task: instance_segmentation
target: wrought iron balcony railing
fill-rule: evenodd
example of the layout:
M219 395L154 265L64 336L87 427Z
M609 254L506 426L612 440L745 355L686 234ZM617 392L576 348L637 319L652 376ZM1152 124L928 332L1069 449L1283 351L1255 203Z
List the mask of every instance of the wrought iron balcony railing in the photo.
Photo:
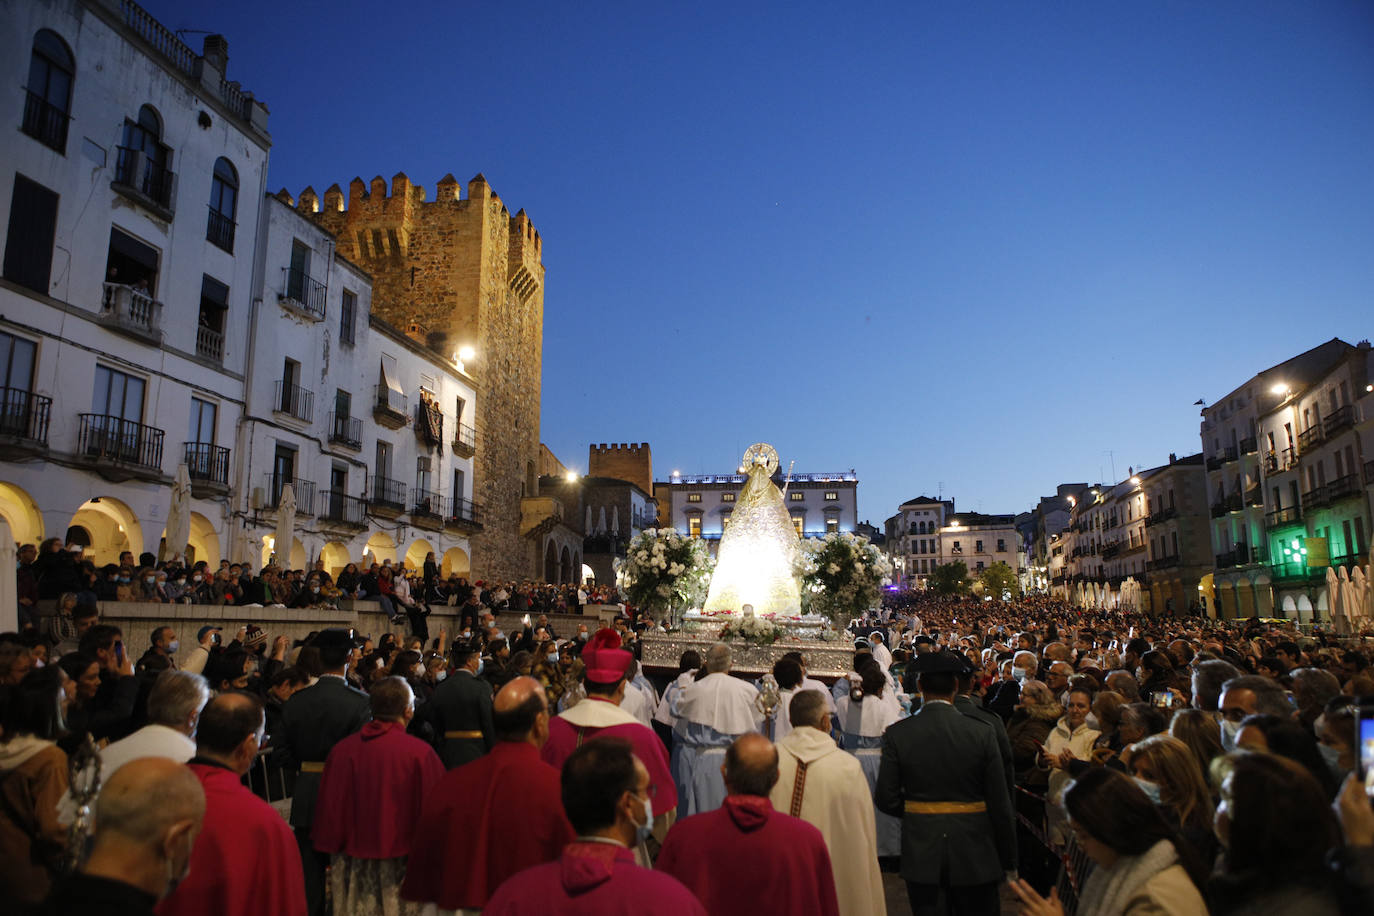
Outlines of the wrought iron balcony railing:
M26 441L36 445L46 446L48 442L48 432L52 401L50 397L39 395L23 389L4 387L0 389L0 435Z
M184 460L187 465L191 479L227 486L228 480L230 449L209 443L197 442L185 442L184 447Z
M21 131L60 153L65 153L70 115L31 90L25 90L26 98Z
M112 415L81 413L79 417L78 450L86 458L106 460L153 470L161 470L164 431L160 429Z

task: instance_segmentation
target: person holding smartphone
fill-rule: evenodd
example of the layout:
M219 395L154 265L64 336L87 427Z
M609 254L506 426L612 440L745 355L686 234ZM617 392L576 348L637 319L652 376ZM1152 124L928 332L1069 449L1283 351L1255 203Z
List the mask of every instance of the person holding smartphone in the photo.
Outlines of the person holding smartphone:
M122 631L114 625L98 624L89 628L80 641L79 654L94 660L98 668L100 683L93 698L68 715L68 735L59 745L70 752L90 733L98 743L116 740L132 732L132 717L138 690L131 657L124 647Z

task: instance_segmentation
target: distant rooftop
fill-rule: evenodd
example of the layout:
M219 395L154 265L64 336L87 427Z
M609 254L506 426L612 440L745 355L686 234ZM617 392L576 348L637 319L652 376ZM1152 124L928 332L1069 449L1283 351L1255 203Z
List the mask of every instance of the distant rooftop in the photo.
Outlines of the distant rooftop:
M709 484L742 485L749 479L746 474L726 474L672 475L666 480L657 482L667 484ZM793 473L790 478L793 483L803 482L857 482L857 474L853 469L847 472ZM773 481L780 483L785 482L789 477L780 471L772 476Z

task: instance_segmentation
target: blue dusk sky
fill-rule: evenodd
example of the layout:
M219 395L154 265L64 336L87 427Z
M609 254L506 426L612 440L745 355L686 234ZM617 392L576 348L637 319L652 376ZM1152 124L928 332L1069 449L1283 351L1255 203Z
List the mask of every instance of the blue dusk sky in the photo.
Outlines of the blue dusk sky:
M750 442L769 441L800 471L858 471L860 517L880 524L903 499L940 490L963 510L1020 512L1063 481L1106 481L1199 449L1197 399L1216 400L1254 373L1335 336L1354 343L1374 330L1374 10L1366 0L1187 2L628 3L314 2L143 0L169 28L221 32L229 39L230 73L271 107L271 188L303 189L404 172L432 193L439 177L484 174L512 211L525 207L543 236L546 273L542 438L567 465L585 471L589 442L650 442L657 475L731 471Z

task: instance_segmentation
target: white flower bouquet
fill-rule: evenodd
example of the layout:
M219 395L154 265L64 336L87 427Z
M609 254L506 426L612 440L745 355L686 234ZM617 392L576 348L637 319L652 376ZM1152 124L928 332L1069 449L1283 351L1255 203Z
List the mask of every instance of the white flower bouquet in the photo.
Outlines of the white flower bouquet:
M699 606L705 597L714 563L703 540L685 536L672 528L654 529L643 530L630 544L619 572L629 601L634 605L658 614L676 608Z
M795 571L801 579L803 608L806 612L824 615L841 628L850 618L860 615L879 604L880 588L890 580L891 566L886 556L866 538L849 533L831 533L819 538L809 538L802 541Z

